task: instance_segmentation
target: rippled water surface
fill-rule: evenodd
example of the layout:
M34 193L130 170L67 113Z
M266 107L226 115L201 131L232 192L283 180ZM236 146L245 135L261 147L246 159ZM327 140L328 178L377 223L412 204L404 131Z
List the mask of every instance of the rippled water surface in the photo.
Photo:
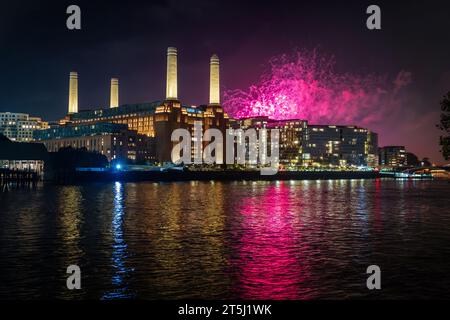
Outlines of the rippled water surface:
M190 298L229 299L406 298L450 298L450 183L436 181L340 180L336 181L255 182L128 183L94 184L78 186L41 186L34 190L16 190L0 195L0 299L19 299L78 298L100 299L123 298L158 299ZM374 263L382 269L382 291L374 292L366 289L366 268ZM66 267L72 264L80 265L82 275L82 290L70 291L66 289Z

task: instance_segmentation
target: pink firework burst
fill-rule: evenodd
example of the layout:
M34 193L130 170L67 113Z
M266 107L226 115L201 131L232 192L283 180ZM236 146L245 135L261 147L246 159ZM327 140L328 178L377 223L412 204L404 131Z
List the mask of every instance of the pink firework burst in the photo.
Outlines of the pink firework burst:
M231 117L242 118L260 116L267 116L273 119L304 119L317 124L350 124L367 125L379 121L389 113L389 108L396 104L396 97L400 88L409 84L411 74L402 70L394 81L387 81L387 76L343 74L338 74L334 69L334 59L325 55L321 55L316 51L297 51L292 54L285 54L272 58L269 63L269 72L263 75L258 83L245 90L229 90L224 93L224 107Z

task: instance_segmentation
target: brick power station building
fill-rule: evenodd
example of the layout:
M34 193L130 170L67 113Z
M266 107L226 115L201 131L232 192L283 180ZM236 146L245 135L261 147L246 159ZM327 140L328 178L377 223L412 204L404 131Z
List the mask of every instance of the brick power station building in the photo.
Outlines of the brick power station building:
M177 48L169 47L167 52L166 96L164 100L138 104L119 104L119 79L111 78L110 107L92 110L78 110L78 73L70 72L68 115L60 121L59 127L36 131L34 135L35 140L44 143L49 151L56 151L63 147L85 148L105 155L109 161L119 160L163 162L170 162L172 149L175 143L171 141L172 131L181 128L188 129L193 137L194 123L201 123L203 131L210 128L219 129L225 138L227 128L244 129L254 128L258 131L262 128L280 130L280 165L287 167L318 165L345 166L376 166L378 162L378 136L370 130L354 126L312 125L303 119L277 120L260 117L248 119L230 119L222 107L220 97L220 61L216 54L210 58L210 83L208 104L197 107L183 105L178 96L177 61Z

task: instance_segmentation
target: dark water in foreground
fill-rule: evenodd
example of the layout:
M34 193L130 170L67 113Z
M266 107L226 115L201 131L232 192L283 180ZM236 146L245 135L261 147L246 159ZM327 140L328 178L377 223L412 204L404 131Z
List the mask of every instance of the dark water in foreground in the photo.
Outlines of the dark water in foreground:
M221 299L225 298L248 299L381 298L450 298L450 183L437 181L342 180L336 181L256 182L129 183L95 184L80 186L45 186L33 191L23 190L0 194L0 299L88 298L93 299L126 298L156 299L191 298ZM382 290L377 293L366 289L366 267L372 264L380 265L382 272ZM82 273L82 291L66 290L66 267L71 264L80 265Z

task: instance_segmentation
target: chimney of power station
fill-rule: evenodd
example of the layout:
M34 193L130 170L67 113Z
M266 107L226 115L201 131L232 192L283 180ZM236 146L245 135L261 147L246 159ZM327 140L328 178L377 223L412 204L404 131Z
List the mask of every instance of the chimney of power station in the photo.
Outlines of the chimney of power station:
M119 106L119 79L117 78L111 78L110 98L110 108L114 108Z
M212 105L220 105L220 61L217 55L215 54L211 57L210 62L210 91L209 104Z
M166 95L166 100L178 100L177 89L177 49L173 47L169 47L167 50L167 72Z
M77 72L70 72L69 92L69 96L68 113L70 114L77 113L78 111L78 76Z

